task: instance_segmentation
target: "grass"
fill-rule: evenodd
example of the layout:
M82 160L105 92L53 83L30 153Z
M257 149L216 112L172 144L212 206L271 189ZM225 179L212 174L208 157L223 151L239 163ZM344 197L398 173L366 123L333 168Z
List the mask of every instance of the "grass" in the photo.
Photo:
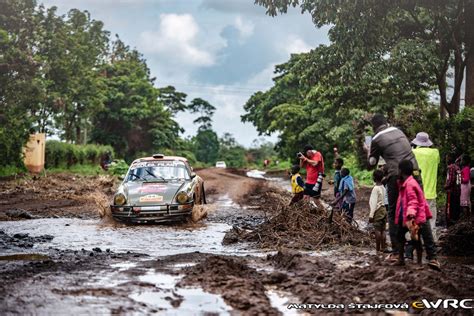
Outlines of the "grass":
M0 178L5 177L16 176L14 175L22 174L27 172L25 168L22 168L14 166L1 166L0 169Z

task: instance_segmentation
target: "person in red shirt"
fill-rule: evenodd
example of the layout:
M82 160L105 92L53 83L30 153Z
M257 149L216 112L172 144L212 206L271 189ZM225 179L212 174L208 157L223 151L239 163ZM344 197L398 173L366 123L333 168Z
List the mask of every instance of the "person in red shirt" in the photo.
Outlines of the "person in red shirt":
M306 168L306 181L305 186L304 195L314 198L318 203L321 193L322 186L322 182L324 175L324 161L323 157L321 153L313 149L312 145L306 145L304 148L302 153L298 153L298 157L300 160L300 168Z

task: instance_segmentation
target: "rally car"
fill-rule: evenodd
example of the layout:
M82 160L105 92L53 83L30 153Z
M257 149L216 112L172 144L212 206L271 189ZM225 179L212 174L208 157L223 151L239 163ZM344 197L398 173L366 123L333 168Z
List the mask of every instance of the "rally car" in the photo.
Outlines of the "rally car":
M138 223L168 222L187 219L191 217L194 204L206 204L204 185L204 181L194 172L185 157L167 156L160 154L156 154L151 157L138 158L131 164L125 177L114 196L111 208L112 217L120 221Z

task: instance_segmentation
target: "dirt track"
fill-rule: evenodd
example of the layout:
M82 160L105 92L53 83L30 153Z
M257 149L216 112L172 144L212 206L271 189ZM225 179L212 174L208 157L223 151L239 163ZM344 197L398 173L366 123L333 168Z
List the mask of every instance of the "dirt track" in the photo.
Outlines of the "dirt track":
M324 312L372 311L361 308L348 308L347 304L407 303L419 298L436 299L441 297L474 298L474 267L472 258L442 258L443 272L436 272L409 262L405 268L391 266L370 247L333 244L328 249L309 252L299 251L297 242L291 250L286 249L284 240L262 249L255 243L236 243L238 237L228 246L222 244L227 231L236 231L240 234L257 230L261 225L277 215L276 202L286 204L289 195L268 181L247 178L237 170L206 169L197 172L205 181L207 196L210 204L206 206L208 217L200 222L173 226L131 226L100 220L101 200L109 198L116 183L111 178L62 175L45 179L0 182L0 218L9 222L0 222L0 270L1 274L0 297L0 313L47 314L54 312L108 314L150 313L163 312L180 315L203 311L216 314L272 315L293 313L297 310L285 308L288 303L346 304L344 308L325 309ZM277 234L278 238L300 238L299 234ZM358 217L365 218L364 206L361 202ZM30 217L16 213L11 210L25 210ZM285 227L276 223L268 232ZM437 310L438 315L455 311ZM305 310L319 314L323 310ZM330 187L326 186L326 194L330 194Z

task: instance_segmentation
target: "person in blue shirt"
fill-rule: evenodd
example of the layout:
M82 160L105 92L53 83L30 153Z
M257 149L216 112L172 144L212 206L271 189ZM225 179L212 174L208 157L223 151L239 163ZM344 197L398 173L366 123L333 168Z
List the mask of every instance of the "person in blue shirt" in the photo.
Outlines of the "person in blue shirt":
M356 200L356 196L354 182L353 178L350 175L350 170L346 168L341 168L341 175L342 177L339 186L339 192L340 196L332 203L335 207L342 199L342 206L341 210L343 211L346 216L348 221L352 222L353 218L353 214L355 206Z
M334 187L334 194L335 198L338 198L339 192L339 185L342 177L341 174L341 170L344 164L344 162L342 158L336 158L334 161L333 166L335 170L334 177L333 175Z

